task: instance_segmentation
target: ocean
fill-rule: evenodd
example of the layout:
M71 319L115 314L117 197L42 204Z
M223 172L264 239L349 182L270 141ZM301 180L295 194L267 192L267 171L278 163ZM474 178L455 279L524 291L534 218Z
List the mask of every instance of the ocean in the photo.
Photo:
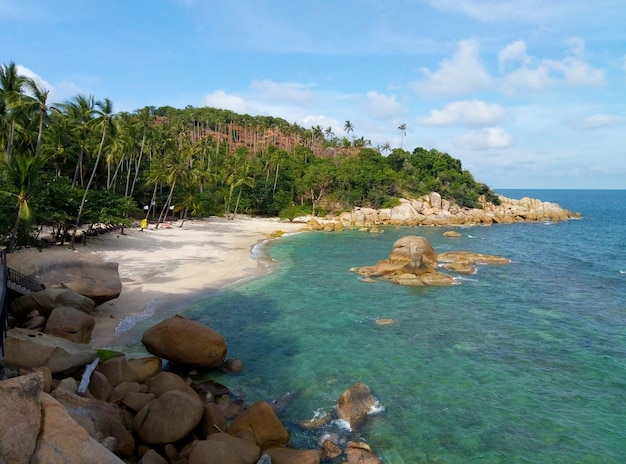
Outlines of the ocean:
M229 357L239 358L245 367L240 375L211 374L211 378L226 385L250 404L258 400L287 402L278 415L289 429L294 447L317 447L321 436L328 433L347 439L366 441L385 464L412 463L626 463L626 190L499 190L509 198L531 197L560 204L564 208L582 213L582 219L556 223L529 223L460 228L462 238L443 237L446 228L420 227L406 228L386 227L381 235L347 230L341 233L314 232L290 235L255 248L256 255L268 263L269 274L210 294L185 310L184 315L213 327L226 337ZM436 251L465 250L508 257L511 264L481 266L475 275L460 276L458 285L447 287L405 287L386 282L365 282L349 268L373 264L387 257L394 241L406 235L425 235ZM383 407L357 431L349 432L335 421L318 430L308 431L299 424L324 412L332 412L339 396L357 381L367 384ZM377 319L391 319L396 323L379 326Z

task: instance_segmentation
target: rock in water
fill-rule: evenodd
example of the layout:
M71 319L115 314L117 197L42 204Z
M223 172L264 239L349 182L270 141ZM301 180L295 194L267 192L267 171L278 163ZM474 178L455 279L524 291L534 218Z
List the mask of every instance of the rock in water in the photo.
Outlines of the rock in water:
M142 338L142 343L151 354L161 357L176 364L202 368L218 368L222 366L227 352L227 347L223 336L211 328L197 322L186 319L181 316L176 315L161 322L145 331Z
M343 393L338 400L336 408L338 418L348 422L353 431L362 424L369 414L371 414L379 404L378 400L374 396L367 385L359 381Z

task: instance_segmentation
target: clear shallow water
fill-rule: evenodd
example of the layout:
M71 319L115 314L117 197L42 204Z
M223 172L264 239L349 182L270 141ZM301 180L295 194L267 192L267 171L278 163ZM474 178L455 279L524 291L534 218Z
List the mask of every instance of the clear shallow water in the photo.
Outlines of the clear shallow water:
M626 191L504 191L500 192L511 198L526 196L559 203L562 207L583 213L584 219L552 224L515 224L461 229L462 239L443 238L444 228L388 228L380 235L348 231L339 234L305 233L275 241L263 248L278 265L271 274L208 297L187 309L186 316L208 324L226 336L230 357L241 358L246 369L239 376L213 376L250 401L273 400L290 393L289 405L279 413L289 427L295 446L315 446L323 431L307 432L297 424L312 417L315 410L332 411L339 395L357 381L365 382L384 406L384 412L371 417L360 433L385 463L621 463L626 461L626 276L626 214ZM484 267L455 287L409 288L382 282L366 283L348 269L386 258L395 239L411 234L427 236L437 252L460 249L510 257L511 265ZM394 319L397 324L381 326L374 322L380 318Z

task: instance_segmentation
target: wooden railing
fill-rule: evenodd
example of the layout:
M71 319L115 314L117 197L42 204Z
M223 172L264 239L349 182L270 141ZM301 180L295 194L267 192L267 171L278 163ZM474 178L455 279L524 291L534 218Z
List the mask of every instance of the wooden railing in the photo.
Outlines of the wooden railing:
M7 276L6 255L3 249L0 253L0 360L4 354L4 342L8 326L8 311L7 288Z
M27 276L7 267L6 252L0 249L0 359L4 355L4 342L8 328L8 308L9 304L8 297L8 290L10 289L22 295L29 293L36 292L46 289L45 285L37 280Z

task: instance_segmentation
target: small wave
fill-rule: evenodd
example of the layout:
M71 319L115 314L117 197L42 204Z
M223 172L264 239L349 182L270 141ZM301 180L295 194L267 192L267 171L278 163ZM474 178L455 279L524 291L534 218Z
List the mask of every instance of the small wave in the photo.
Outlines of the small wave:
M350 432L352 432L352 430L349 422L345 420L341 419L335 419L335 420L331 422L338 427L340 429Z
M368 412L368 415L374 415L385 411L385 407L377 400L373 406L372 404L372 406Z
M147 319L155 315L156 307L156 300L152 300L146 307L145 309L140 312L136 314L130 315L121 320L115 329L115 335L117 336L130 330L139 322Z
M626 274L626 270L620 270L619 273L622 274Z

